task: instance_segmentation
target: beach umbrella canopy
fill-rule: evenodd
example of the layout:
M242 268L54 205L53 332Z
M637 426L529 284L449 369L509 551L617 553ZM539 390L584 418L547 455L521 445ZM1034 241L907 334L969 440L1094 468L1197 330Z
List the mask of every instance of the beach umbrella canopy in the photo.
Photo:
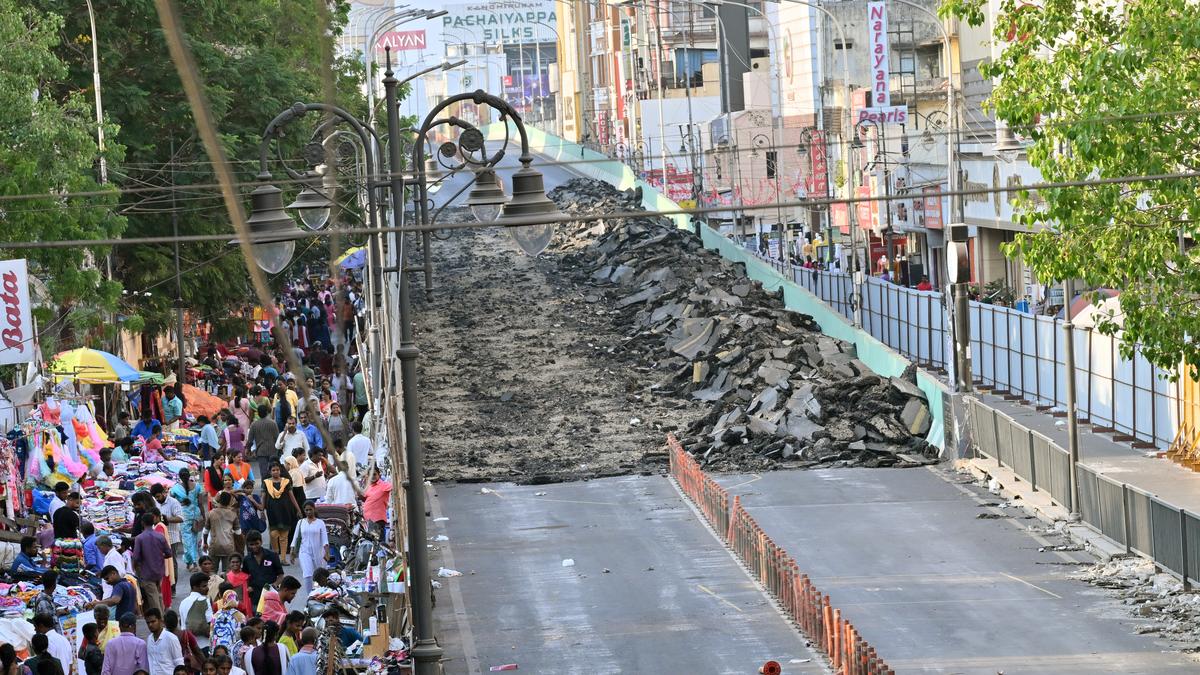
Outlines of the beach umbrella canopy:
M136 382L142 379L141 374L129 364L113 354L95 349L82 348L58 353L51 364L51 372L58 377L70 378L82 383L97 384L107 384L125 382Z
M365 266L367 251L365 247L360 246L351 248L345 252L335 260L335 264L344 269L357 269Z
M152 384L163 384L165 379L162 374L150 371L139 371L140 381L144 382L148 382Z

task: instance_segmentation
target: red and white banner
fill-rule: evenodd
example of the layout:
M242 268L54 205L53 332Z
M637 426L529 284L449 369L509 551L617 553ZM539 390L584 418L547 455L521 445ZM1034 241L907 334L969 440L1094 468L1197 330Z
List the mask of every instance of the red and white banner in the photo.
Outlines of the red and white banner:
M376 49L381 51L389 47L392 51L425 50L427 42L425 30L411 30L409 31L390 31L381 36L376 45Z
M25 259L0 261L0 301L4 310L0 317L0 365L33 362L38 347L34 332L29 291L27 264Z
M943 229L942 198L940 191L937 187L926 187L923 191L923 201L924 227L927 229L935 229L939 230Z
M816 199L822 199L828 197L828 173L826 139L825 132L821 130L813 130L810 135L809 157L811 162L810 171L809 198Z

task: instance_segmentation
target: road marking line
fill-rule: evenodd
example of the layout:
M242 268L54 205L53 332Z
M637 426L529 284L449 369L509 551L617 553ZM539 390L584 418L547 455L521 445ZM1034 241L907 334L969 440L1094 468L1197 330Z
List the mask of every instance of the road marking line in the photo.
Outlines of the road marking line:
M1059 595L1025 580L1002 571L1000 574L1013 580L1019 582L1053 597L1057 599L1062 599L1062 596Z
M729 486L725 488L728 491L747 485L762 479L762 476L759 474L750 474L754 477L751 479L735 485Z
M613 506L623 506L623 504L611 502L604 502L580 500L572 500L554 499L542 497L529 497L519 496L512 498L516 500L553 502L562 503L596 505Z
M702 584L698 584L697 587L701 590L741 613L744 613L744 610L736 605L720 596Z

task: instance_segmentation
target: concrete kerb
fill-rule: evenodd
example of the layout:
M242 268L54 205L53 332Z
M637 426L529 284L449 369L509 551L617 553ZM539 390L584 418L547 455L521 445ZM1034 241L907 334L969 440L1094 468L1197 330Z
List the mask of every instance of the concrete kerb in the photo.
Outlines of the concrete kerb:
M1103 561L1127 556L1126 547L1104 535L1090 525L1080 522L1071 522L1069 510L1053 501L1045 490L1033 490L1031 484L1022 479L1012 470L1000 465L997 460L986 457L960 460L955 463L955 470L970 473L974 478L987 484L997 496L1016 504L1030 515L1051 526L1058 526L1061 522L1063 532L1076 544L1082 546Z
M806 575L801 574L795 560L773 541L742 506L737 495L730 501L726 490L710 478L672 434L667 439L671 474L683 495L690 501L718 534L724 532L725 543L742 562L751 574L777 602L787 616L829 660L835 672L847 675L872 675L890 672L886 665L839 610L831 606L829 598L814 587Z

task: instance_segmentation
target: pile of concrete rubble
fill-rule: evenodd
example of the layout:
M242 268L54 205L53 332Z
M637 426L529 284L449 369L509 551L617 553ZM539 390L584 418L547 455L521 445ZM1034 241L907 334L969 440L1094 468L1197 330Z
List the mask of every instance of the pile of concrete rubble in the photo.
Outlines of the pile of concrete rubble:
M1155 634L1167 639L1182 650L1193 653L1200 652L1200 594L1185 589L1181 580L1167 573L1159 572L1152 560L1135 557L1117 558L1091 566L1073 576L1078 579L1112 591L1129 607L1140 623L1134 631L1140 634Z
M913 371L891 378L880 378L856 357L855 346L824 335L810 316L785 310L780 293L768 293L744 269L703 248L695 234L677 229L664 217L630 217L573 223L555 239L562 269L588 288L583 295L588 302L608 304L615 322L627 335L620 352L638 371L661 374L653 393L688 398L711 406L708 414L679 434L681 442L708 467L742 470L787 465L913 466L937 462L936 450L925 442L931 419L925 395L916 385ZM577 179L555 189L550 195L565 213L613 213L641 211L641 196L635 189L622 192L603 182Z

